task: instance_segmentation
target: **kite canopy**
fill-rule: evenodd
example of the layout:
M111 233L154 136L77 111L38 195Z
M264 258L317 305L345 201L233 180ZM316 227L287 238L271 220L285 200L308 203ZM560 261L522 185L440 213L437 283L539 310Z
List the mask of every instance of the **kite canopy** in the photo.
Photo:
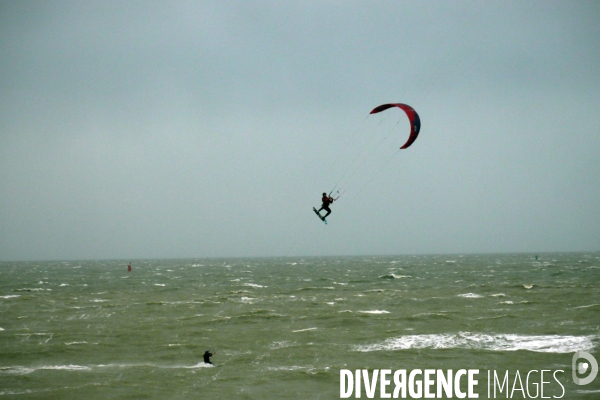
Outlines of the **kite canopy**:
M417 138L419 133L421 124L420 119L417 113L411 106L405 104L397 103L392 104L384 104L377 107L372 110L369 114L375 114L383 111L393 107L397 107L403 110L406 114L410 122L411 126L411 130L409 138L407 141L400 149L405 149L409 147Z

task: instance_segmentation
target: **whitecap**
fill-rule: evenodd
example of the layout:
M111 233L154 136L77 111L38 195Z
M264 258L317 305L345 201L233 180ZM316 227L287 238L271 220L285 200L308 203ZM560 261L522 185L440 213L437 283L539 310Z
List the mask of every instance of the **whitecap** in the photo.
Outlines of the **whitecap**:
M534 285L532 284L523 284L523 286L524 288L530 290L528 289L532 289Z
M32 368L28 368L20 366L15 366L13 367L3 367L0 371L4 374L18 374L23 375L28 374L36 370Z
M587 308L600 306L600 304L592 304L590 305L579 306L577 307L573 307L573 309L576 309Z
M296 290L300 291L317 290L335 290L335 287L314 287L310 286L312 287L303 287Z
M242 285L256 288L262 288L267 287L262 285L251 283L245 283Z
M64 365L44 366L40 367L37 369L48 370L59 370L76 371L80 371L91 370L91 368L90 367L77 365L69 364L71 365Z
M441 334L409 335L388 339L380 343L358 346L354 346L354 350L363 352L417 349L465 349L495 351L515 351L522 350L549 353L569 353L581 350L591 351L594 347L593 340L597 337L591 336L532 335L506 334L488 334L463 332L455 334Z
M367 311L358 311L359 313L374 314L388 314L391 312L384 310L369 310Z
M162 366L158 366L161 368L179 368L190 369L209 368L214 368L215 366L214 364L199 362L198 364L190 366L178 365L170 366L166 367Z
M461 294L457 295L458 297L471 298L482 298L483 296L477 294L471 293L467 293L465 294Z
M293 333L309 331L316 330L318 329L315 327L311 327L313 328L309 328L298 330L294 330L292 331Z
M272 371L295 371L307 369L307 367L295 366L284 366L280 367L267 367L267 370Z
M413 276L403 275L397 275L393 273L389 273L391 274L382 275L377 278L384 279L399 279L406 278L410 278Z
M287 341L274 341L270 346L270 348L274 350L279 349L287 348L292 346L295 344Z
M20 295L7 295L3 296L0 296L0 298L8 299L10 298L14 298L21 297Z

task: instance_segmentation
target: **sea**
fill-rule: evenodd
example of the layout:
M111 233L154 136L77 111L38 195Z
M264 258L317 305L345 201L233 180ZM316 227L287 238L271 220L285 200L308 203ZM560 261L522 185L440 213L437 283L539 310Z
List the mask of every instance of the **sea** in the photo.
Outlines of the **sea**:
M459 370L476 370L474 392L481 398L537 398L600 399L600 376L584 386L575 382L593 374L593 359L600 361L600 253L575 253L411 255L383 256L64 261L60 262L0 262L0 399L302 399L385 398L394 394L394 373L404 370L414 378L406 398L426 398L425 388L435 396L435 387L423 380L426 369L458 376L461 393L467 393L467 374L458 375ZM387 371L388 387L372 378ZM357 391L343 371L363 382ZM210 350L214 365L203 363L203 353ZM581 354L589 358L575 361Z

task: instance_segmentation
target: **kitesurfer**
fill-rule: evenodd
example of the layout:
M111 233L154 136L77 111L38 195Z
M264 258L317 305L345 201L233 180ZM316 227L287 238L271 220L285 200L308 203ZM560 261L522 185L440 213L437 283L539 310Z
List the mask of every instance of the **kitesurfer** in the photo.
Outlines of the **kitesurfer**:
M210 357L214 355L208 350L203 354L203 356L204 362L208 364L214 364L210 361Z
M322 205L320 209L316 212L320 215L320 210L324 210L328 212L320 219L324 220L331 212L329 205L336 200L329 196L325 193L323 193L322 201Z

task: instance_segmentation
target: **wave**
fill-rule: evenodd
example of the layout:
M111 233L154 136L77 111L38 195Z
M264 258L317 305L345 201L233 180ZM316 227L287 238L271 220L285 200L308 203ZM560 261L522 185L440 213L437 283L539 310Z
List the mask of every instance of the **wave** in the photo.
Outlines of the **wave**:
M593 340L598 338L594 336L572 336L548 335L490 334L461 332L456 334L442 334L408 335L388 339L380 343L355 346L353 350L362 352L419 349L461 349L495 351L516 351L520 350L549 353L569 353L581 350L591 351L594 347Z
M301 370L312 369L313 367L292 366L282 366L280 367L267 367L267 370L272 371L296 371Z
M458 297L471 298L482 298L483 296L477 294L471 293L467 293L465 294L461 294L457 295Z
M507 318L514 318L516 317L511 315L505 314L502 315L486 317L478 317L475 319L480 320L494 319Z
M419 313L412 316L408 318L409 320L414 319L424 318L439 319L452 319L453 317L449 315L445 312L427 312L423 313Z
M592 305L587 305L575 307L572 308L574 309L580 309L587 308L596 307L600 306L600 304L590 304Z
M296 346L297 345L296 342L282 341L275 341L268 347L273 350L283 349Z
M0 369L0 373L5 374L9 374L24 375L29 374L38 370L49 370L72 371L88 371L92 369L90 367L70 364L68 365L49 365L33 367L17 366L2 367L2 369Z
M382 279L399 279L406 278L410 278L413 276L405 275L398 275L392 273L388 274L382 275L377 278Z
M259 319L267 319L280 318L285 317L285 315L277 313L273 310L254 310L247 313L231 317L224 316L226 318L230 318L246 320L252 323L255 319L257 323Z
M316 375L331 376L331 371L330 367L323 367L319 368L314 366L304 366L292 365L290 366L268 367L264 370L271 372L286 372L294 374L308 375L312 377Z
M168 368L180 368L189 369L208 368L213 368L216 366L213 364L206 363L202 362L199 362L198 364L191 366L173 366Z
M184 369L213 368L214 364L207 364L201 361L194 365L158 365L151 363L127 364L102 364L86 366L72 364L64 365L53 365L31 366L10 366L0 367L0 375L27 375L40 370L50 370L72 372L82 372L91 371L96 368L138 368L142 367L151 368L163 368L176 369L180 368Z
M374 314L388 314L391 312L384 310L368 310L366 311L358 311L359 313Z
M313 327L311 328L302 329L298 330L294 330L292 331L293 333L309 331L316 330L318 329L315 327Z
M256 288L262 288L267 287L262 285L251 283L244 283L243 286L246 286Z

